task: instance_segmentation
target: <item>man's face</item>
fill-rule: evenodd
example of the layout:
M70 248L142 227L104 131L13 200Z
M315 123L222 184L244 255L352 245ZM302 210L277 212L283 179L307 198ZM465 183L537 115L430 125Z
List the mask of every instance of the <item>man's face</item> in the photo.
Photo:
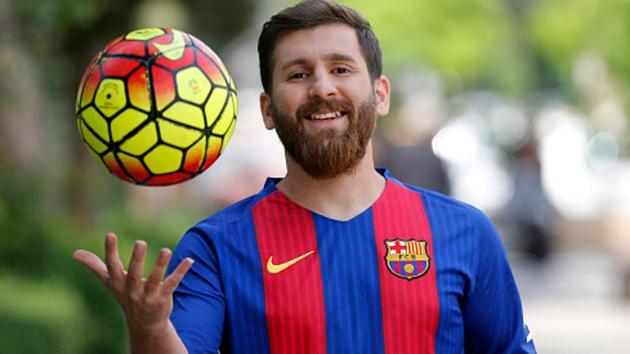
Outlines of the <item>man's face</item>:
M308 173L314 178L330 178L351 171L364 156L374 127L376 116L386 114L389 107L389 86L386 78L382 77L372 82L354 29L344 24L331 24L293 32L279 38L274 51L272 70L272 96L261 95L261 107L267 129L276 128L288 154Z

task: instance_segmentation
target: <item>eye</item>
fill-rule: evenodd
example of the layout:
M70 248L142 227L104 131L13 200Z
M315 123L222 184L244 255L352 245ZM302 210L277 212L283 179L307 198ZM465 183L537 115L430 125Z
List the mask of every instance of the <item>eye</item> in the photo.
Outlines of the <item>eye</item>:
M291 73L289 76L289 80L299 80L303 79L307 77L307 74L304 72L294 72L296 73Z
M335 67L333 70L334 73L337 74L345 74L350 72L350 69L346 67Z

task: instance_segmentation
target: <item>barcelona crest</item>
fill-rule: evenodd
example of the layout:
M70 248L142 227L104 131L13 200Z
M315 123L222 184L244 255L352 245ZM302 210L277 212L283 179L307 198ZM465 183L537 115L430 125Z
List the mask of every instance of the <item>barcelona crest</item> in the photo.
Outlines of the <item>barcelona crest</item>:
M429 270L430 264L430 259L426 251L426 246L427 242L423 240L409 239L404 240L398 239L385 240L385 244L387 249L385 259L388 270L396 276L404 279L411 280L421 277Z

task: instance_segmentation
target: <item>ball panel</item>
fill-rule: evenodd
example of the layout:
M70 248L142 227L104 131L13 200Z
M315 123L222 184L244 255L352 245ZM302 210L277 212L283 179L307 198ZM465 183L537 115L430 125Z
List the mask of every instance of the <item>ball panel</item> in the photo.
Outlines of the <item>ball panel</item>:
M144 66L142 66L135 71L128 79L127 87L130 101L132 105L145 111L149 112L151 108L151 102L149 92L149 86L147 76L147 72Z
M184 161L182 166L183 170L192 173L197 173L202 164L203 160L206 143L207 139L200 139L192 146L186 151Z
M227 72L226 68L224 64L218 55L210 48L204 43L195 37L190 35L193 44L197 48L203 53L223 72Z
M88 149L89 153L98 161L98 164L108 169L107 165L104 162L101 156L97 153L91 149Z
M157 121L160 134L163 141L169 144L182 148L187 148L202 137L202 132L198 130L188 128L178 125L166 120L158 118Z
M233 79L230 74L226 71L224 71L225 76L228 78L229 84L229 89L235 92L236 94L236 86Z
M94 102L97 108L107 117L111 117L123 109L127 102L125 90L125 85L124 81L120 79L106 78L101 81L96 93L95 96Z
M106 53L113 47L119 43L124 39L124 35L120 35L122 36L119 36L113 40L106 44L102 51L102 53Z
M166 32L160 28L142 28L144 29L139 29L128 33L125 37L125 39L130 40L146 41L162 35Z
M202 104L206 99L212 87L210 82L198 67L191 67L179 71L176 75L176 80L178 92L181 98L197 104Z
M101 61L103 75L109 77L118 77L122 78L127 76L135 69L142 64L139 61L131 59L123 58L104 57Z
M210 127L214 124L226 104L228 92L224 89L216 86L213 90L204 108L207 126Z
M80 103L81 109L91 103L94 97L95 92L99 85L101 79L101 75L100 70L97 65L96 65L88 69L90 72L89 77L86 82L81 97L81 105Z
M139 41L133 41L123 40L118 43L114 45L105 52L105 54L110 55L122 55L131 56L144 57L146 52L145 47L143 42Z
M196 54L197 58L197 62L199 66L212 82L216 85L226 86L226 83L224 77L221 71L217 65L209 59L206 55L199 51L197 51Z
M203 165L202 170L203 171L205 170L213 164L219 156L222 144L222 139L211 135L208 139L208 143L206 151L206 158Z
M157 110L160 111L169 104L175 99L175 88L174 81L172 73L162 68L155 66L154 65L151 69L152 76L151 79L153 86L155 97Z
M163 145L158 145L144 157L144 161L152 174L164 174L178 171L181 164L183 155L182 151Z
M234 117L234 119L236 119L238 115L238 96L236 92L237 91L231 91L231 100L230 100L233 107Z
M107 121L98 113L94 107L91 106L84 110L81 114L85 123L102 139L106 142L110 141L109 129Z
M172 173L173 174L153 176L152 178L147 181L146 185L152 185L161 186L170 185L182 182L189 179L194 176L182 172Z
M191 44L190 40L183 32L176 30L166 29L165 34L148 41L148 55L150 56L165 55L173 58L172 60L178 59L183 53L182 49Z
M117 155L120 161L124 167L135 181L140 182L147 180L150 176L150 174L145 168L142 163L138 158L122 153L118 153Z
M219 135L224 135L227 131L230 125L235 118L234 105L232 102L237 97L231 94L229 99L219 119L213 129L213 133Z
M118 177L128 182L134 182L124 171L118 163L112 151L103 156L103 161L105 165L109 170L110 172L114 174Z
M148 117L147 113L143 113L132 108L128 108L115 118L111 121L111 128L113 141L118 142L124 139L126 135L146 121Z
M220 153L222 154L227 146L230 140L235 128L236 124L236 119L235 119L231 122L230 126L223 139L223 141Z
M80 104L82 95L89 77L97 67L96 63L100 57L100 53L92 58L87 68L83 74L77 92L77 93L75 110L77 114L80 108L81 108ZM93 86L96 87L97 85Z
M158 137L157 130L156 126L154 122L149 122L137 133L126 140L121 144L120 149L132 155L140 155L151 149L158 141Z
M192 65L194 61L194 54L192 48L176 48L172 49L166 50L160 54L163 54L155 60L155 64L162 66L173 71Z
M205 128L205 123L202 110L198 107L188 103L178 101L166 110L163 113L163 117L168 118L172 120L183 124L189 126L202 130Z
M100 154L101 153L105 152L108 148L106 144L102 142L99 138L95 136L89 128L85 125L80 118L77 122L80 133L83 140L88 147L92 150Z

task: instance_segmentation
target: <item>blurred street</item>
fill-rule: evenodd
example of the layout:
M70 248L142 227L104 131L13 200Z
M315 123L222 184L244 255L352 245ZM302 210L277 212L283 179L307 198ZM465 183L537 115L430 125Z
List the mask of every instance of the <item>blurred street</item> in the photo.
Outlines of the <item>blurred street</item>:
M0 0L0 187L0 354L127 354L124 320L117 303L92 275L73 261L71 255L78 248L101 252L103 235L111 230L118 234L125 263L137 238L149 242L148 258L155 259L161 247L173 248L188 227L219 210L260 190L267 176L283 176L286 172L284 149L274 131L266 130L260 112L260 81L256 42L264 21L294 0L183 1L179 0L103 1L59 0ZM335 0L355 8L369 20L383 48L383 71L392 83L390 115L379 120L373 143L377 165L388 168L397 179L447 194L479 208L492 218L504 239L522 298L526 320L540 354L630 354L630 299L623 300L623 259L630 268L630 51L629 0L488 0L413 1ZM73 104L88 61L111 40L132 30L154 27L178 29L194 35L208 45L226 65L238 90L238 122L228 146L207 173L181 184L160 188L131 185L111 175L102 167L105 154L118 160L134 158L145 163L150 151L129 155L117 150L97 151L87 145L77 129L77 109L92 107ZM104 146L111 144L111 126L119 113L89 127L90 131L102 129L104 136L94 138ZM130 98L124 107L135 109Z
M614 354L630 353L630 302L623 302L621 296L621 269L616 260L603 250L595 249L591 251L580 248L564 250L554 254L544 264L534 264L514 254L511 261L524 304L525 318L532 333L539 353L550 354L562 354L566 353L579 354L585 353Z

